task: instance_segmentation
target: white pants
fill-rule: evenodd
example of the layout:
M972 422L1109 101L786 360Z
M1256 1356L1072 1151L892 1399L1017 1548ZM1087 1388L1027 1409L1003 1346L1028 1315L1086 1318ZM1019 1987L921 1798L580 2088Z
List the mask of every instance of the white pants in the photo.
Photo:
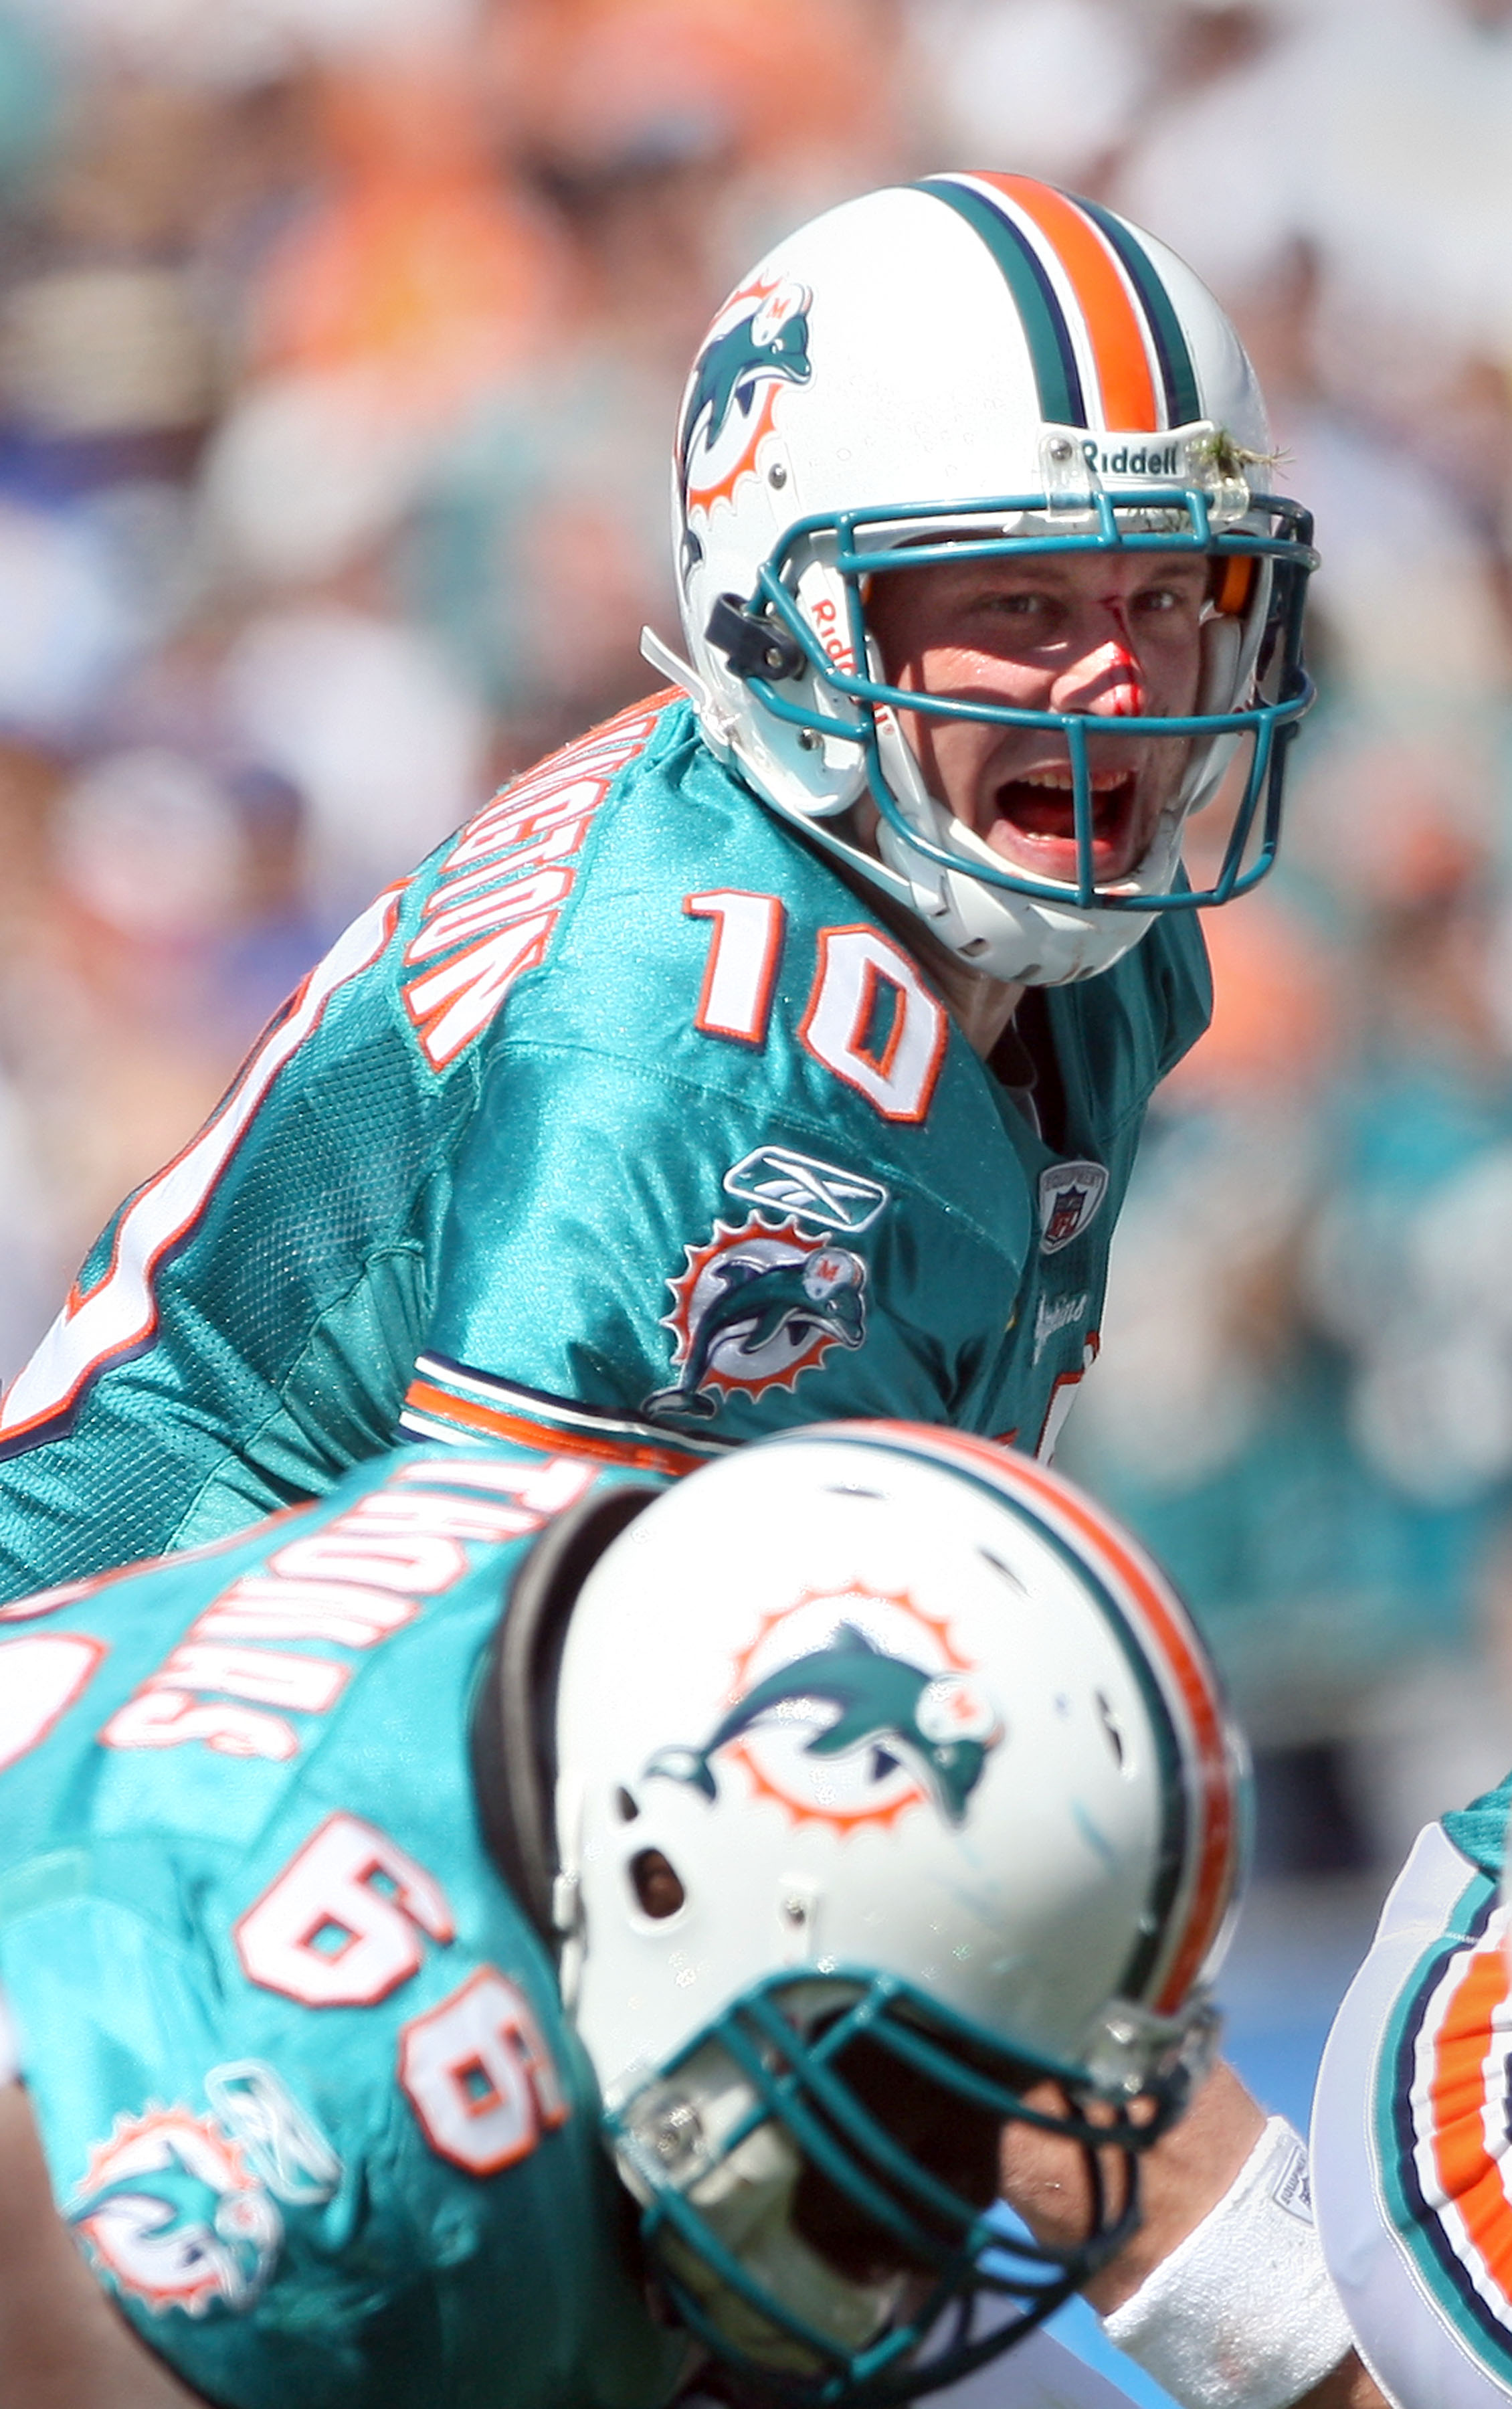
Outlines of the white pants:
M1386 1904L1375 1941L1336 2017L1318 2074L1312 2134L1312 2182L1318 2225L1327 2262L1365 2361L1397 2409L1505 2409L1512 2396L1512 2027L1505 1937L1508 1916L1495 1891L1434 1824L1422 1833Z

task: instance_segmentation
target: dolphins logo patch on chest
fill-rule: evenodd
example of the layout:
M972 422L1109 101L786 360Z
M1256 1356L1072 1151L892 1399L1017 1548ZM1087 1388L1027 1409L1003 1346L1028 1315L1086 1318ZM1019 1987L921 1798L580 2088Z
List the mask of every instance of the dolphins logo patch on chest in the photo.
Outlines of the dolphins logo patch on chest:
M946 1625L922 1612L903 1594L879 1594L858 1589L808 1595L769 1619L736 1667L733 1703L702 1745L662 1748L648 1762L644 1774L684 1782L712 1802L719 1794L716 1756L738 1756L759 1792L782 1802L798 1820L819 1820L847 1830L865 1824L890 1824L905 1808L928 1800L950 1826L962 1825L991 1751L1004 1738L1001 1720L972 1667L953 1649Z
M818 1365L831 1348L859 1349L866 1335L866 1263L856 1252L802 1231L791 1218L774 1225L755 1214L738 1230L717 1221L708 1245L685 1248L686 1268L668 1282L676 1302L662 1324L673 1333L676 1381L646 1397L641 1409L648 1417L706 1419L714 1415L724 1395L735 1391L753 1395L771 1387L794 1387L800 1374Z
M121 2289L160 2313L175 2306L198 2318L217 2304L235 2312L248 2308L267 2282L282 2239L280 2211L245 2162L240 2147L208 2116L194 2116L186 2107L149 2108L141 2117L118 2116L109 2140L92 2150L87 2174L65 2213L69 2223L81 2230L97 2263Z

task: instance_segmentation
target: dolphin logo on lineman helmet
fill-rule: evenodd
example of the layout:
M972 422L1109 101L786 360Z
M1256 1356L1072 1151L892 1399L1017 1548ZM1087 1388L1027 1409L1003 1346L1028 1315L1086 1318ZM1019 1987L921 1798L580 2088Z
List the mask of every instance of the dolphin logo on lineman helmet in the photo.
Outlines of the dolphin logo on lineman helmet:
M899 1751L920 1774L948 1823L959 1825L991 1749L1002 1737L1002 1728L958 1673L933 1674L882 1651L857 1626L842 1623L828 1647L803 1655L765 1678L724 1717L702 1750L672 1747L661 1750L648 1761L644 1774L684 1782L713 1802L718 1793L710 1759L763 1720L802 1701L815 1699L837 1709L836 1718L808 1739L803 1753L822 1758L837 1756L869 1745L877 1753L879 1773L891 1770ZM960 1712L959 1731L951 1728L953 1704Z

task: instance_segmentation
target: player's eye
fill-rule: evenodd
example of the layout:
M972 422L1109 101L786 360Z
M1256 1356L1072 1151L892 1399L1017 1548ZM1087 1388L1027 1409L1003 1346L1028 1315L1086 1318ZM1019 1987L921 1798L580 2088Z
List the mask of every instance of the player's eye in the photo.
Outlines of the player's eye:
M1018 634L1030 633L1039 640L1056 631L1064 617L1064 606L1059 599L1046 592L1026 589L985 595L975 607L985 620L1000 626L1005 623Z
M1202 597L1201 587L1184 584L1159 584L1143 589L1135 598L1134 609L1141 613L1154 617L1172 615L1184 612L1196 615L1200 609Z

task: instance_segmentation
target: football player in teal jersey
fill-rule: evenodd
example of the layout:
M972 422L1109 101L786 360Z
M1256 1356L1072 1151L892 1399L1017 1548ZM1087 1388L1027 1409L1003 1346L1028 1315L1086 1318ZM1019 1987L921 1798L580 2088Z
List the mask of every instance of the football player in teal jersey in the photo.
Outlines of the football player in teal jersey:
M330 1497L202 1551L21 1601L0 1623L0 1980L24 2088L0 2084L0 2392L8 2409L162 2409L200 2398L231 2409L657 2409L711 2359L754 2400L886 2409L1022 2344L997 2397L1030 2409L1099 2396L1034 2323L1126 2244L1138 2216L1132 2171L1182 2106L1212 2038L1206 1985L1230 1921L1244 1825L1242 1755L1199 1641L1159 1572L1071 1485L1015 1452L951 1434L865 1422L781 1435L681 1481L496 1446L401 1450L348 1475ZM1096 2195L1074 2233L1044 2249L992 2214L1005 2126L1097 2169Z
M859 1412L911 1414L1046 1453L1096 1346L1108 1244L1150 1092L1206 1023L1206 962L1193 906L1244 891L1273 858L1287 745L1309 697L1299 636L1310 552L1305 513L1268 493L1270 440L1253 372L1215 301L1174 255L1107 211L1021 177L945 175L845 204L781 243L719 310L678 416L673 487L687 661L650 638L648 653L677 683L522 777L352 926L266 1032L205 1130L126 1203L91 1253L63 1313L0 1406L0 1594L209 1539L314 1493L394 1439L500 1435L674 1471L782 1425ZM1230 820L1198 891L1180 866L1185 819L1223 789Z

